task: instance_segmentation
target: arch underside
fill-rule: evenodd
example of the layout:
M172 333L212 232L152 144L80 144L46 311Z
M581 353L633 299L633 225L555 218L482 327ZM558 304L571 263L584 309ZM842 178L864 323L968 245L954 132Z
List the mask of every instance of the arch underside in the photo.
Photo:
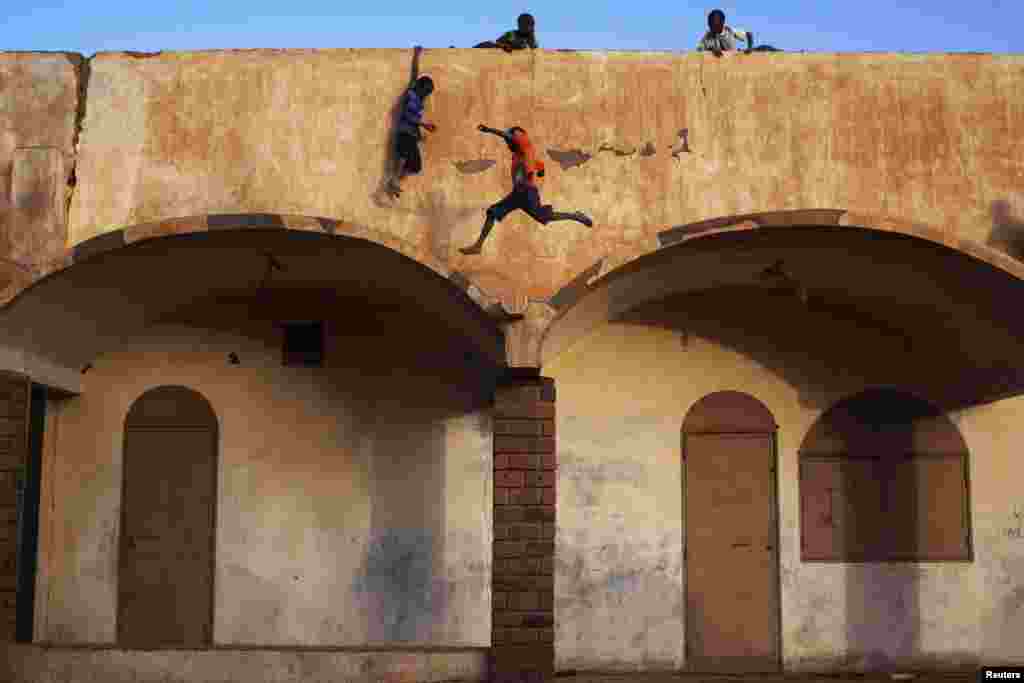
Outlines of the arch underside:
M1015 261L1007 269L949 246L899 232L833 225L727 229L712 225L707 232L636 258L605 275L596 275L578 291L548 328L541 343L540 363L550 362L596 328L607 322L642 323L665 326L669 308L678 332L715 337L756 356L758 343L765 347L782 341L795 349L816 350L816 328L839 321L891 341L892 354L906 354L909 362L934 363L917 389L949 409L1015 395L1024 389L1024 363L1020 341L1024 336L1024 326L1013 311L1024 290ZM775 306L800 320L797 329L783 330L764 321L765 311ZM871 358L851 358L832 356L823 363L869 366Z
M319 319L371 326L383 316L407 316L411 349L428 333L452 338L451 353L460 357L472 357L492 367L504 363L504 337L499 325L477 302L433 268L392 249L366 239L271 228L212 231L145 238L127 245L104 235L108 248L79 249L73 264L34 283L0 311L0 330L9 348L7 364L22 362L35 380L76 393L79 389L77 373L95 358L150 325L173 319L187 319L192 309L207 308L220 302L246 306L250 315L281 321Z

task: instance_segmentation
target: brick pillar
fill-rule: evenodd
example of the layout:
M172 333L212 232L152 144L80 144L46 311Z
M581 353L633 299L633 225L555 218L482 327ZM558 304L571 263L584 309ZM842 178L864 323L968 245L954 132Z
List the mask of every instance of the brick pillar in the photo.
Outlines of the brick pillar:
M15 637L16 608L17 510L17 480L26 463L27 457L28 400L29 386L27 378L0 372L0 643L13 641Z
M554 668L554 621L553 617L554 547L556 510L555 388L553 379L540 377L536 371L511 370L497 387L494 420L494 515L492 634L492 681L529 681L552 677Z

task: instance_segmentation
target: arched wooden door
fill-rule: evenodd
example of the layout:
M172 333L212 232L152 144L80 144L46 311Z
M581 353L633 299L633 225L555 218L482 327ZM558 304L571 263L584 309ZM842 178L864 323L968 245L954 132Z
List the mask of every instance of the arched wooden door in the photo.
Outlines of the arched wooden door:
M780 670L779 633L779 600L775 457L775 422L766 407L754 398L740 392L719 392L702 398L689 412L683 425L683 441L686 590L686 653L689 670L703 672L767 672Z
M126 418L124 434L122 524L119 557L118 604L118 645L131 648L202 647L212 643L213 573L218 431L217 418L207 401L198 393L181 386L164 386L146 392L131 407Z

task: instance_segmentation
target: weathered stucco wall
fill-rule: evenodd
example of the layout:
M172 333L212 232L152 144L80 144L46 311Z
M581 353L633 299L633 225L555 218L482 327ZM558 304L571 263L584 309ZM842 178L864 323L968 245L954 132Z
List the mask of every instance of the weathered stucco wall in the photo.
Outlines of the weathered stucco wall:
M71 190L69 183L75 160L81 56L68 53L0 53L0 294L25 286L50 261L62 257L67 242L66 209Z
M123 427L128 408L146 390L163 384L179 384L198 390L212 404L220 423L215 591L214 643L220 644L306 646L411 643L430 645L488 645L490 633L491 497L490 413L477 394L440 373L419 370L403 359L401 336L341 330L328 343L326 369L281 367L280 341L270 326L231 329L239 311L219 307L220 331L166 323L100 357L85 377L86 391L51 412L41 537L39 636L43 641L109 643L115 640ZM241 365L229 365L227 357L237 352ZM368 356L367 345L377 350L379 362Z
M772 210L834 208L928 225L957 237L984 243L1011 236L1023 216L1024 62L1020 57L981 55L730 55L552 52L508 54L476 50L429 50L422 53L419 71L432 75L438 88L427 104L427 118L440 126L424 145L425 169L396 204L379 198L395 104L411 76L411 50L298 50L169 53L150 56L103 54L93 57L70 223L71 244L125 226L198 214L266 212L323 216L345 221L339 229L363 236L378 231L404 240L411 252L436 259L507 301L545 298L609 253L654 249L658 231L712 218ZM475 131L481 121L496 126L523 125L534 137L550 168L543 196L557 207L587 210L596 220L592 231L570 222L543 229L516 214L497 228L481 257L463 257L455 249L474 240L486 208L509 190L508 153L499 140ZM688 129L689 151L680 151L680 130Z
M794 670L961 667L984 661L1022 661L1019 634L1024 623L1023 543L1007 530L1021 501L1011 472L1019 468L1012 417L1021 407L1016 398L954 416L970 450L970 478L975 556L974 562L866 564L805 563L800 560L798 449L811 425L831 404L871 385L909 386L936 364L927 352L900 351L898 342L847 323L809 317L797 303L755 297L748 292L739 302L721 300L699 309L682 303L651 307L631 321L605 325L545 366L544 374L555 378L559 397L557 425L559 467L555 597L556 653L558 669L673 669L685 665L685 587L681 427L688 410L706 394L723 390L745 391L768 406L777 423L782 642L784 667ZM814 345L805 343L813 329Z

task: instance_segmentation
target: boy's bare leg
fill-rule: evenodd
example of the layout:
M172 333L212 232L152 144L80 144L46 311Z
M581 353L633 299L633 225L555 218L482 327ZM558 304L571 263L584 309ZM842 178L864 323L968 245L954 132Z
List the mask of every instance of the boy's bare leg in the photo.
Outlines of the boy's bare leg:
M389 193L397 198L401 193L401 180L405 177L404 170L405 172L406 158L400 158L399 157L395 174L388 182L386 186Z
M580 223L588 227L592 227L593 223L592 219L582 212L562 212L550 211L550 217L547 222L551 222L568 220Z
M494 217L488 212L485 222L482 228L481 233L477 240L470 246L458 249L460 252L466 255L471 255L480 254L482 250L482 245L493 228L495 221Z

